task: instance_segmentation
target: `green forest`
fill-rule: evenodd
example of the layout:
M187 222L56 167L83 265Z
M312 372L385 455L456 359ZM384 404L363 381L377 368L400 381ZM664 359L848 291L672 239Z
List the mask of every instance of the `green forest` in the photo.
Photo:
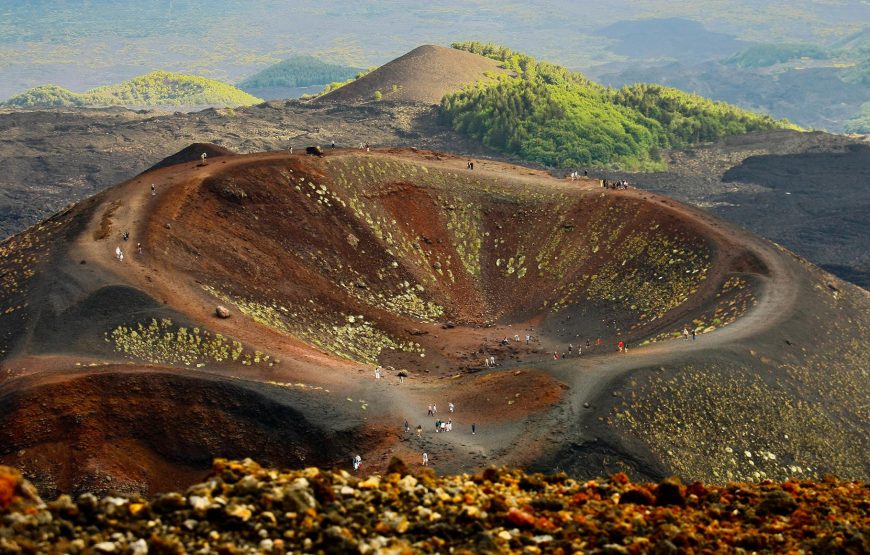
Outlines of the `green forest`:
M469 51L501 61L513 74L498 77L493 83L481 83L445 97L441 104L441 119L455 130L479 139L489 147L518 155L525 159L554 167L604 166L638 170L656 170L665 167L659 156L660 149L683 147L711 141L724 136L782 127L795 127L786 121L746 111L731 105L659 85L637 84L618 89L608 88L589 80L581 74L493 44L468 42L452 44L454 48Z
M344 81L351 78L362 69L326 63L312 56L298 55L268 67L239 83L238 87L246 91L274 87L301 87L325 84L338 81Z
M83 93L76 93L55 85L49 85L33 88L11 98L4 104L11 107L26 108L59 107L110 106L249 106L263 101L232 86L222 82L206 78L162 71L156 71L117 84L95 88Z

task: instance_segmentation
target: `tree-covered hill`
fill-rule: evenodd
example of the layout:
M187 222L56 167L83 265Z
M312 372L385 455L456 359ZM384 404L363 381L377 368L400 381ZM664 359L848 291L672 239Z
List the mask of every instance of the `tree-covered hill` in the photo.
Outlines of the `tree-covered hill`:
M324 85L331 82L344 81L352 77L363 69L327 63L309 55L296 55L264 69L238 83L239 88L246 91L277 87L303 87L315 85Z
M4 105L9 107L28 108L59 107L108 106L118 105L139 107L144 106L246 106L260 103L260 99L223 82L201 77L162 71L155 71L117 84L95 88L83 93L76 93L55 85L49 85L33 88L11 98Z
M658 155L660 149L687 146L752 131L793 126L787 122L740 109L734 106L658 85L638 84L614 90L589 80L581 74L495 45L472 42L456 43L451 46L501 61L514 75L500 76L495 82L478 84L442 99L442 119L456 130L482 140L487 146L547 165L563 167L606 165L635 169L655 169L663 167Z

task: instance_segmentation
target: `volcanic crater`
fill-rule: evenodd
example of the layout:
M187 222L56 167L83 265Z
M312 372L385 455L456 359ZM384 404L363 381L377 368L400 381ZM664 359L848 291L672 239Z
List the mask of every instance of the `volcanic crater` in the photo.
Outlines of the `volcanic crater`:
M798 303L827 303L835 290L862 331L867 324L867 293L807 269L783 251L694 209L644 191L605 189L598 180L559 180L537 170L478 160L472 170L465 159L417 149L365 150L329 149L321 156L276 152L239 156L224 151L216 158L180 157L75 206L2 244L3 359L0 462L16 465L44 489L53 491L114 490L151 492L184 484L194 472L208 469L211 457L250 455L268 463L288 466L345 464L354 453L364 453L368 468L377 469L393 454L417 457L426 450L439 471L468 471L493 463L540 464L569 445L573 458L587 441L602 441L589 453L612 453L611 460L646 461L624 469L652 478L673 471L673 452L662 445L644 444L642 430L607 424L624 392L622 379L634 369L660 365L679 371L687 360L754 360L745 345L781 344L767 335L782 332ZM458 401L453 418L462 431L434 435L425 410L437 401L443 414L448 402ZM858 409L837 410L833 399L819 405L828 421L861 427ZM848 379L855 379L857 350L832 365ZM425 427L425 433L404 433L402 421ZM214 316L218 304L230 310L229 319ZM689 400L686 418L702 418ZM484 424L486 433L471 434L470 424ZM768 349L770 362L778 360L780 347ZM383 379L372 376L376 365L385 366ZM682 339L683 330L695 332L698 341ZM851 459L842 468L863 472Z

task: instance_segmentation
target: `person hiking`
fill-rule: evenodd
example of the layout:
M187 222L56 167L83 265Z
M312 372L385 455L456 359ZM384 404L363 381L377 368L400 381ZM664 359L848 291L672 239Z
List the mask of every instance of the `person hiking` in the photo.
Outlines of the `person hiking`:
M684 340L688 340L689 338L689 332L687 328L687 327L684 326L683 332L683 336Z
M427 416L434 416L433 408L431 404L428 407L428 409Z
M418 425L416 429L416 435L421 438L423 430L422 425Z
M471 427L472 433L472 435L475 435L476 433L476 423L472 423Z
M405 420L404 423L404 429L405 433L410 433L411 428L407 420Z
M448 404L448 409L450 413L453 413L455 408L455 407L454 403L450 402Z
M618 348L619 352L623 352L625 347L625 345L623 341L621 339L618 343Z
M422 465L424 466L428 466L429 458L427 453L425 452L423 452L422 457Z
M152 183L151 186L151 192L152 196L155 196L156 194L156 185Z
M696 331L693 329L691 332L692 341L695 341L696 337Z

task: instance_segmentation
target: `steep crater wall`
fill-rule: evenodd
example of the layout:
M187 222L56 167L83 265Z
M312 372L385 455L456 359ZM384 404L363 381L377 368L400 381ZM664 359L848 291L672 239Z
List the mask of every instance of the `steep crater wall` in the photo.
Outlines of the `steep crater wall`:
M295 157L245 165L215 174L171 205L172 230L153 228L160 253L170 253L165 262L200 280L206 293L236 307L262 324L299 337L333 353L373 363L386 348L412 353L427 351L425 338L410 337L407 331L422 324L447 322L467 328L535 323L539 333L575 337L603 337L639 341L653 340L678 331L686 324L700 332L728 324L753 305L757 283L753 277L766 271L753 254L662 200L641 193L605 190L584 181L575 186L503 172L463 171L424 159L338 152L321 159Z

